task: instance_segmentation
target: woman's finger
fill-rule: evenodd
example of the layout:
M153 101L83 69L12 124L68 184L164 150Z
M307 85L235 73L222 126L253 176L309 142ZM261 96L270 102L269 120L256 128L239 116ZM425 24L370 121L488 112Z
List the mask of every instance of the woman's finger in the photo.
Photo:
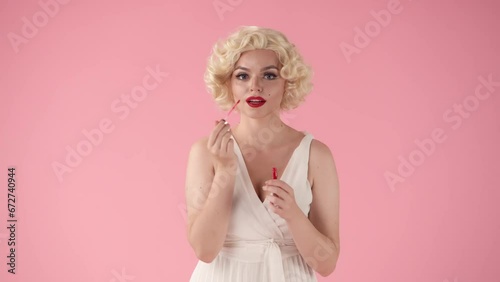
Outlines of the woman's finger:
M221 140L221 147L220 149L222 153L226 154L231 151L228 150L228 144L230 140L231 135L230 128L223 133Z
M215 142L213 146L214 146L216 150L220 151L222 147L221 145L223 137L227 132L228 127L229 129L229 124L224 124L226 125L223 125L216 138Z
M278 193L291 194L288 192L290 191L286 189L281 186L273 185L266 184L265 187L268 187L270 189L275 189L272 191L280 192Z
M209 148L215 145L215 143L220 132L224 126L225 125L223 120L222 120L218 122L218 123L212 131L209 137L207 145Z
M283 199L287 196L287 193L285 191L278 187L274 186L270 186L266 185L263 189L268 192L269 192L274 195L275 195L280 198Z
M293 194L294 193L293 188L292 188L285 182L281 180L277 179L273 179L266 181L266 185L274 186L278 187L283 190L289 194Z
M275 196L268 196L269 198L269 202L273 204L275 206L283 207L285 206L285 202L284 200L279 198Z

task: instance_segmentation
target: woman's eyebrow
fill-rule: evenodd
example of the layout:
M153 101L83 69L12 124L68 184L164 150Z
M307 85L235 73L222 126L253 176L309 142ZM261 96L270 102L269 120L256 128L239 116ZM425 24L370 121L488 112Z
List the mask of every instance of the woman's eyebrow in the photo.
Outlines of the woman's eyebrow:
M279 70L278 67L274 66L275 65L272 65L265 67L260 70L262 71L274 68L274 69ZM235 70L240 69L247 71L249 71L249 69L245 67L239 66L238 65L235 69Z

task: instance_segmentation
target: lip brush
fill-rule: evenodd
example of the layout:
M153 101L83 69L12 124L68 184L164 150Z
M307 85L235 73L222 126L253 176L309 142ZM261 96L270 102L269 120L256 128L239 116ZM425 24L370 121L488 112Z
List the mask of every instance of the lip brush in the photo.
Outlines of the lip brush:
M227 123L227 120L229 116L238 104L239 104L240 100L238 100L233 106L227 114L224 119Z

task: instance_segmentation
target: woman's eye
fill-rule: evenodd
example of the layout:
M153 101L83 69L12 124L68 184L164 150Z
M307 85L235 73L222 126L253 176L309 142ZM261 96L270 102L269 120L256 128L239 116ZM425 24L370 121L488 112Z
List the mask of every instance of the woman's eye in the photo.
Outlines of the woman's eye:
M241 74L237 74L236 77L237 78L241 80L247 78L248 76L248 75L244 73L239 73Z
M277 78L277 77L278 76L273 73L265 73L264 76L265 78L271 80Z

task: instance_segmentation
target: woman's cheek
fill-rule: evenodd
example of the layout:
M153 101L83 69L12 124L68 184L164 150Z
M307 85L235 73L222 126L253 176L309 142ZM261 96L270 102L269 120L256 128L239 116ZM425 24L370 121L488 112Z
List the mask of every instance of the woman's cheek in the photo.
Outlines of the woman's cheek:
M244 95L244 88L242 86L235 85L232 89L234 94L235 94L236 97L240 97Z

